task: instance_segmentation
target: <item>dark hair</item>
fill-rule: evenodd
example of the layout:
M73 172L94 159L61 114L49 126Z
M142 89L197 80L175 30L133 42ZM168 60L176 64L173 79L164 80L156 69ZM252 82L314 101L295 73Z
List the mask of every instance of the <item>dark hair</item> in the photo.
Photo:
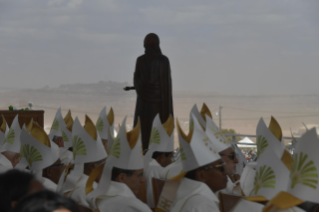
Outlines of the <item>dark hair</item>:
M193 170L187 172L185 176L187 178L192 180L196 180L196 174L197 170L201 170L206 168L208 164L205 165L200 167L199 167Z
M116 179L119 175L119 174L123 173L127 175L128 176L132 176L134 174L135 170L130 170L122 169L115 167L113 167L112 171L112 175L111 179L112 181L116 181Z
M72 212L79 212L79 209L75 201L69 198L65 197L62 196L54 192L47 190L43 190L26 197L18 203L16 207L11 211L14 212L52 212L55 210L64 208L69 210Z
M155 151L152 156L153 159L156 159L163 154L165 154L165 156L166 158L174 152L163 152Z
M12 207L11 206L11 202L14 201L19 201L28 194L28 193L30 189L30 182L36 178L31 174L26 172L13 169L1 174L0 175L0 205L1 211L10 211Z

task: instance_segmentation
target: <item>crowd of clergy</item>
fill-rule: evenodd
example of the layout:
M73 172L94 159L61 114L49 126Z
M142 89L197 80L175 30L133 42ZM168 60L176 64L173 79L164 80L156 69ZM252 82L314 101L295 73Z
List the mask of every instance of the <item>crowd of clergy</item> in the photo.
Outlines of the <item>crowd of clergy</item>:
M40 199L43 204L52 198L58 201L56 211L73 212L77 211L124 212L148 212L152 211L163 212L229 212L272 212L276 211L287 212L318 211L319 195L319 140L315 129L310 129L299 138L293 140L295 151L293 156L286 150L283 135L279 124L272 116L268 127L261 117L256 128L257 158L249 163L235 143L227 140L212 118L209 108L204 103L200 111L195 104L189 115L189 129L185 133L177 120L171 116L166 120L160 120L159 114L154 118L147 151L142 149L140 119L131 131L126 130L126 117L122 122L117 133L114 127L114 113L112 108L108 111L104 106L95 124L86 114L84 123L80 123L78 117L73 118L70 110L64 117L61 112L61 108L57 110L49 135L34 120L20 127L18 114L9 128L3 115L0 133L0 211L33 211L29 208L35 207L34 199ZM178 131L179 149L174 150L174 131Z

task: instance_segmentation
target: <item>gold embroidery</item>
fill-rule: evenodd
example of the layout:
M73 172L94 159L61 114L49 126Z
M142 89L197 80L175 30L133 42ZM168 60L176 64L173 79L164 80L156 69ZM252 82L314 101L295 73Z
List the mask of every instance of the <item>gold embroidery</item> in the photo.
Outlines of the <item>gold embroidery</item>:
M169 211L171 207L171 206L173 203L173 201L170 201L170 200L163 197L161 198L163 199L161 199L159 207L160 207L166 211Z

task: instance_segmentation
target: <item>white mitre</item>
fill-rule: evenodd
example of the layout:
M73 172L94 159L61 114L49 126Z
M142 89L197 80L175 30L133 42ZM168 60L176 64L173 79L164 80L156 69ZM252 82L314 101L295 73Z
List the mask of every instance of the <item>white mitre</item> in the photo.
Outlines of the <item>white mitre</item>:
M62 119L63 119L61 111L61 108L59 108L56 113L55 117L51 126L51 128L49 134L49 139L52 140L53 140L54 136L57 136L62 137L62 133L61 133L59 120Z
M31 130L29 134L25 128L22 129L20 137L21 143L20 160L27 163L31 171L41 171L45 168L51 165L57 161L59 157L59 149L57 145L49 139L48 135L45 132L38 124L34 123Z
M14 119L9 130L6 135L5 140L4 140L2 145L1 152L8 151L14 152L16 153L20 153L20 137L21 129L19 123L18 114L17 114Z
M57 117L59 125L59 130L63 139L64 144L64 148L67 149L71 147L72 147L72 131L73 123L74 123L73 119L71 115L71 111L69 110L65 118L62 118L62 117L61 111L61 107L59 112L61 115L57 115L59 116ZM57 113L58 114L58 111Z
M273 116L271 119L268 129L263 119L261 118L257 126L256 132L257 138L257 157L259 157L267 148L271 148L276 154L280 159L285 149L285 146L283 138L281 129L278 123Z
M85 125L83 128L78 118L76 117L73 125L72 132L73 137L72 141L73 153L73 157L75 164L82 164L101 160L107 157L107 155L105 151L100 137L97 131L95 126L89 117L86 114L85 119Z
M147 152L144 157L144 166L145 168L149 166L150 161L152 160L152 156L154 152L158 151L159 152L173 152L174 150L174 120L172 116L170 115L166 122L162 124L159 114L157 114L154 119L153 122L151 134L149 143L149 147Z
M113 167L129 170L137 170L142 169L144 165L143 160L143 153L140 132L140 122L139 119L134 129L126 133L126 116L123 121L118 134L114 141L105 164L97 169L93 171L88 180L86 191L87 191L87 199L90 204L94 208L96 208L95 201L96 197L100 195L104 194L109 187L111 180L112 173ZM98 174L103 170L98 187L93 192L93 183Z
M187 172L198 168L213 162L221 158L218 153L214 148L211 142L205 133L197 120L193 114L192 117L194 126L186 137L185 133L181 129L177 120L177 126L180 145L180 150L181 158L183 166L183 170Z
M2 125L0 127L0 152L2 152L1 149L6 136L9 131L9 128L5 119L3 115L2 116Z
M221 130L218 129L218 128L211 118L207 114L206 117L206 128L205 132L213 144L214 148L217 152L220 152L230 147L232 147L231 146L228 141L224 136Z
M318 195L319 197L319 155L317 150L319 149L319 140L317 136L316 129L314 128L305 133L297 142L290 174L288 185L286 191L279 192L277 196L270 200L265 207L264 211L273 211L275 209L287 209L303 203L307 201L319 204Z
M112 134L114 130L114 113L112 107L110 109L108 114L106 114L106 107L104 107L100 113L98 119L96 123L96 127L101 138L101 139L105 139L107 140L109 136L109 130Z

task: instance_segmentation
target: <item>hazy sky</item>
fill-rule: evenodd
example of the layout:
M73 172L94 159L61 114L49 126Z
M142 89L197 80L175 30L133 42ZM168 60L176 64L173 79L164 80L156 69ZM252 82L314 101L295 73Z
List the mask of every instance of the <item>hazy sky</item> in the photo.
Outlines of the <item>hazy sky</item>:
M56 87L61 84L81 82L97 82L101 80L109 80L132 83L136 58L144 52L143 39L148 32L155 32L160 36L162 52L170 58L174 90L210 91L220 93L245 94L319 94L319 0L311 0L177 0L145 1L139 0L0 0L0 87L40 88L46 85Z

